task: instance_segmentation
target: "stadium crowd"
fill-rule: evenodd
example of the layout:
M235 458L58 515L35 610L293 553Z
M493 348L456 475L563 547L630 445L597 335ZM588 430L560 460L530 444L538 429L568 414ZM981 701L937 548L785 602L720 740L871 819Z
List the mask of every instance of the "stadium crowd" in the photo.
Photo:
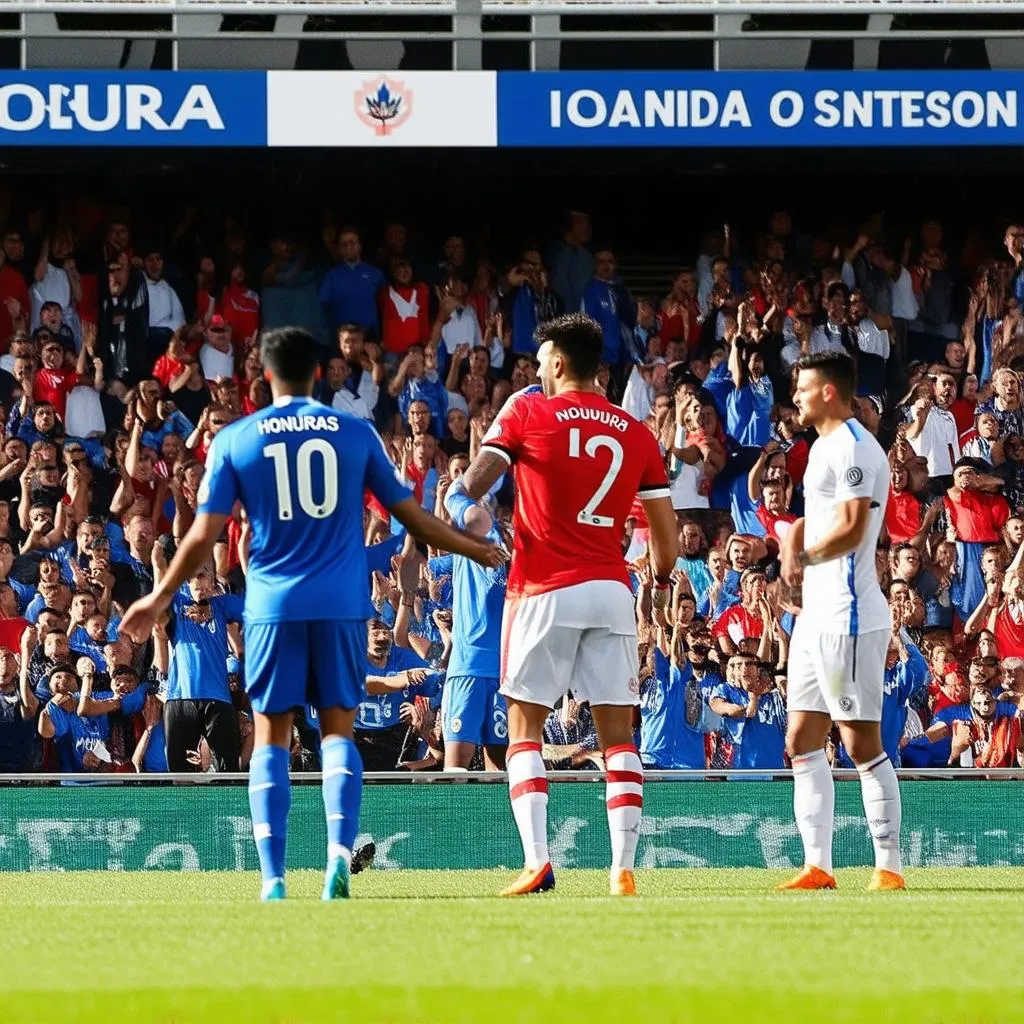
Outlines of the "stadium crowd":
M81 206L73 223L10 217L0 247L0 656L0 772L245 770L252 745L241 626L248 528L239 509L207 566L176 597L170 618L141 647L118 635L119 616L158 579L193 518L210 441L228 424L271 403L257 347L260 329L294 323L309 327L323 343L318 399L374 423L396 467L425 508L445 516L444 498L509 396L537 382L534 328L560 311L583 309L602 325L605 353L598 384L661 441L679 521L679 553L670 610L654 613L640 503L621 540L635 586L641 669L638 748L649 768L784 768L787 642L800 601L779 579L779 542L801 510L801 484L811 443L790 400L791 368L802 353L843 350L858 363L857 418L888 450L893 475L877 569L893 613L882 727L886 749L896 765L1010 767L1023 763L1024 633L1024 227L1014 225L967 269L951 258L935 220L893 251L880 216L854 227L848 239L803 234L781 210L739 245L727 227L708 233L698 251L680 255L680 269L667 294L632 295L619 274L614 250L592 241L590 219L576 211L548 238L525 242L520 252L470 255L462 236L448 236L432 258L414 250L405 225L392 222L376 240L326 217L317 244L289 234L253 239L233 221L202 232L192 210L173 230L137 238L128 213ZM357 740L367 770L426 770L443 764L440 713L452 627L452 556L411 545L369 497L365 514L374 610L368 633L369 695L357 714ZM544 755L549 768L602 766L587 704L567 699L549 717ZM293 766L318 768L317 732L306 722L294 731ZM509 474L491 496L497 519L510 531L514 483ZM851 764L837 743L828 752L835 765Z

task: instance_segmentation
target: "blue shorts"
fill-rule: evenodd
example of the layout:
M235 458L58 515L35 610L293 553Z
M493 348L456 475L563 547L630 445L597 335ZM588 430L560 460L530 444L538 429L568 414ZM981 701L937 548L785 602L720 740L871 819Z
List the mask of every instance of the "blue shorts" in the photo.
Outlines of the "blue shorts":
M487 746L508 746L507 710L504 697L499 693L499 678L479 678L464 676L450 676L445 681L442 697L442 721L444 742L464 742Z
M247 623L244 628L246 689L254 711L269 714L282 713L307 704L319 709L338 707L348 710L356 707L366 696L365 683L368 670L367 645L367 624L361 620L303 622Z

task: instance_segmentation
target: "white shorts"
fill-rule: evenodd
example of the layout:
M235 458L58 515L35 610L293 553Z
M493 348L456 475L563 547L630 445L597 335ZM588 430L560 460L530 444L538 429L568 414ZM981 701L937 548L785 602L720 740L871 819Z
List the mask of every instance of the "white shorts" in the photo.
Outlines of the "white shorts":
M822 633L809 623L802 627L803 616L798 615L791 640L788 669L787 711L809 711L826 713L835 721L881 721L885 665L890 639L889 630L873 631L856 636Z
M552 708L569 689L579 700L589 700L592 705L635 705L639 704L639 670L633 596L626 586L613 580L591 581L535 595L507 600L504 609L502 645L502 679L500 692L508 698Z

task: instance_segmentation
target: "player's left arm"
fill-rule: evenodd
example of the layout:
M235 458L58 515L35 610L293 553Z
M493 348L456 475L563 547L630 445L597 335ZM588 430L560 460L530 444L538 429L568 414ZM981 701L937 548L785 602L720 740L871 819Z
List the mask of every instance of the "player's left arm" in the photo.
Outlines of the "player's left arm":
M637 493L648 521L649 529L648 549L653 579L652 603L655 610L664 610L671 596L671 575L674 571L678 552L678 526L671 498L666 472L658 443L646 430L642 430L644 467Z

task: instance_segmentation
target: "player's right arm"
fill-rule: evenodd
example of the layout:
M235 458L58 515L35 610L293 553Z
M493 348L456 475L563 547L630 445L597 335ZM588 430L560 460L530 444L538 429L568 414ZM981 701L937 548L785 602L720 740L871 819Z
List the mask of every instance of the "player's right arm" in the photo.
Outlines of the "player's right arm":
M507 472L522 447L530 408L535 399L531 397L533 393L528 390L510 397L483 438L478 453L461 478L463 491L472 501L478 501L491 490L503 474Z
M870 457L859 457L858 445L850 445L838 453L831 468L835 478L834 511L834 527L809 549L803 547L802 538L800 548L796 550L796 559L801 567L813 566L845 556L858 549L867 531L874 502L873 498L878 466Z
M378 500L401 522L412 536L430 546L465 556L488 568L494 568L508 561L508 554L502 548L480 539L468 532L451 527L422 508L398 475L379 439L369 445L365 484Z

